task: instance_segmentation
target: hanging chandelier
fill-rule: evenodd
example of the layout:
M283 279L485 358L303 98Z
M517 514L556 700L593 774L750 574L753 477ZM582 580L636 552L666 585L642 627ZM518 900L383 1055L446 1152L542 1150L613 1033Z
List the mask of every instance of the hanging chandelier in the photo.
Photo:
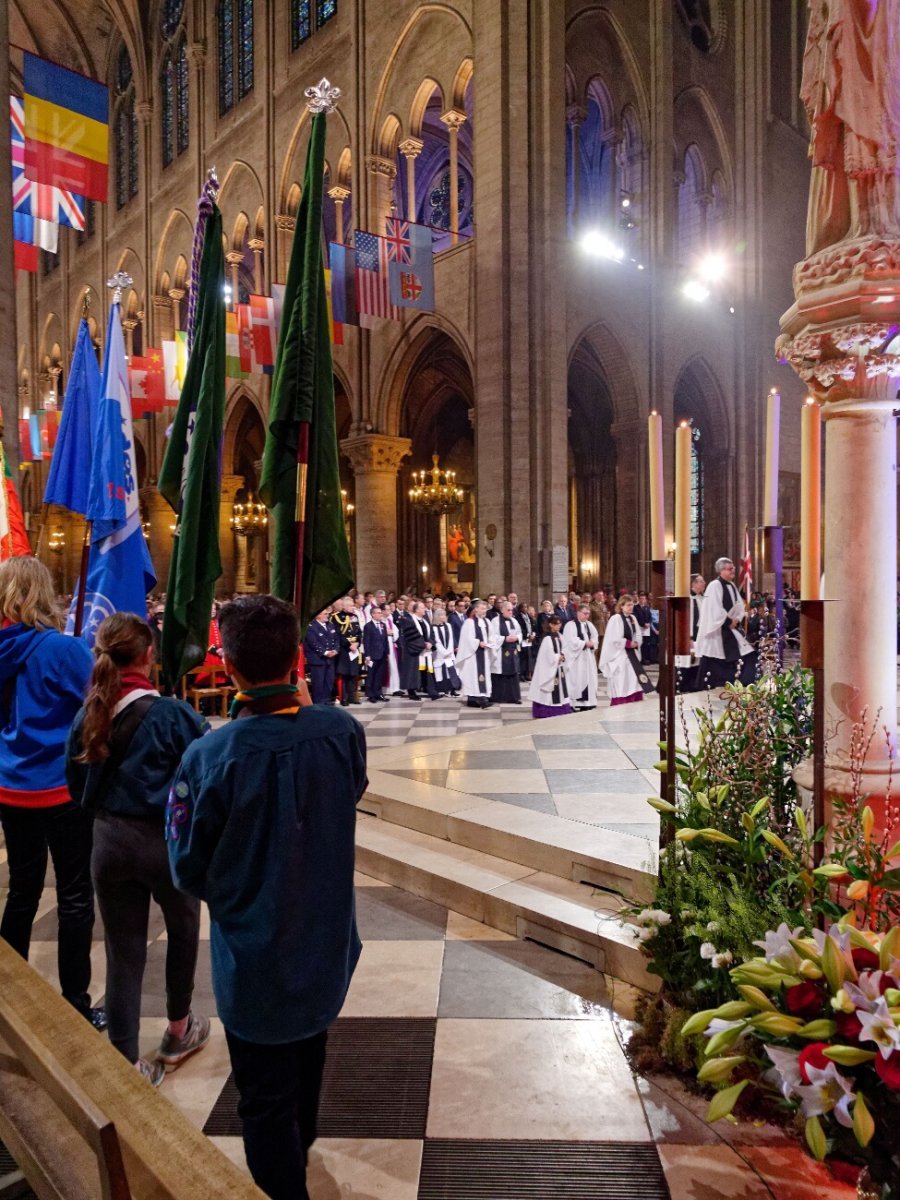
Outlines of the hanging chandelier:
M239 536L252 538L260 534L268 527L268 513L265 505L253 499L253 494L249 493L246 501L233 503L230 521L230 528Z
M464 489L457 485L455 471L450 471L439 468L439 454L432 454L432 468L412 472L413 485L409 490L409 500L411 505L420 512L431 515L442 515L460 507L465 497Z

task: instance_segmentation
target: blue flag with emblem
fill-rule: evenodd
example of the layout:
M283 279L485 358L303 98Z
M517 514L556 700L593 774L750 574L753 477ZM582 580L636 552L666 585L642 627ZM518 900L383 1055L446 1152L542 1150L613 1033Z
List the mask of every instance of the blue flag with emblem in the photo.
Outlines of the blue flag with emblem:
M92 538L87 576L82 637L92 646L99 624L114 611L130 611L145 616L147 592L157 583L141 524L127 366L119 302L111 306L99 398L96 415L86 517L92 524ZM67 632L73 632L77 591L68 616Z
M94 423L100 388L100 373L91 339L87 320L82 317L68 379L57 438L52 457L43 503L60 505L75 513L86 514L88 506Z

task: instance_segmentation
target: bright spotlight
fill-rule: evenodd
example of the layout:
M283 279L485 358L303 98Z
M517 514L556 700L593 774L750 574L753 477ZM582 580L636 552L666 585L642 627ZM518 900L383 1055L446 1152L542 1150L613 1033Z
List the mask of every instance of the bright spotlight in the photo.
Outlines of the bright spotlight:
M611 259L615 261L621 261L624 257L624 249L613 242L609 236L597 230L589 230L581 237L581 247L584 251L596 257Z
M713 253L705 256L699 263L698 272L701 278L707 282L718 282L726 275L727 265L722 255Z
M687 299L695 303L701 303L708 299L710 292L708 288L702 283L695 279L688 279L682 286L682 295Z

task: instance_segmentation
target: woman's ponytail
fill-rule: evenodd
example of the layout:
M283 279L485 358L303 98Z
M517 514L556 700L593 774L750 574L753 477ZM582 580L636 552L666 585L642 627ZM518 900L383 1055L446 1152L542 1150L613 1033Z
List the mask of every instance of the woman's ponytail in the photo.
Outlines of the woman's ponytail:
M94 648L95 662L85 703L85 716L81 731L82 751L76 761L91 763L101 762L108 758L110 751L109 742L114 712L121 688L122 672L144 657L152 642L152 634L146 622L133 613L115 613L102 622L97 632Z

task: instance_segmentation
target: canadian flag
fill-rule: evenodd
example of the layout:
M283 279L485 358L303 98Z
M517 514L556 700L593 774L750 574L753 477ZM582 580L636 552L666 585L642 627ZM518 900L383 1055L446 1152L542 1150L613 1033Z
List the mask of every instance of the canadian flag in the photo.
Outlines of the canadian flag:
M162 411L166 400L165 373L162 350L150 347L143 357L132 356L129 371L133 416L140 416L148 412Z
M753 580L752 573L752 562L749 538L749 527L745 525L743 553L740 562L739 589L744 593L748 606L750 601Z

